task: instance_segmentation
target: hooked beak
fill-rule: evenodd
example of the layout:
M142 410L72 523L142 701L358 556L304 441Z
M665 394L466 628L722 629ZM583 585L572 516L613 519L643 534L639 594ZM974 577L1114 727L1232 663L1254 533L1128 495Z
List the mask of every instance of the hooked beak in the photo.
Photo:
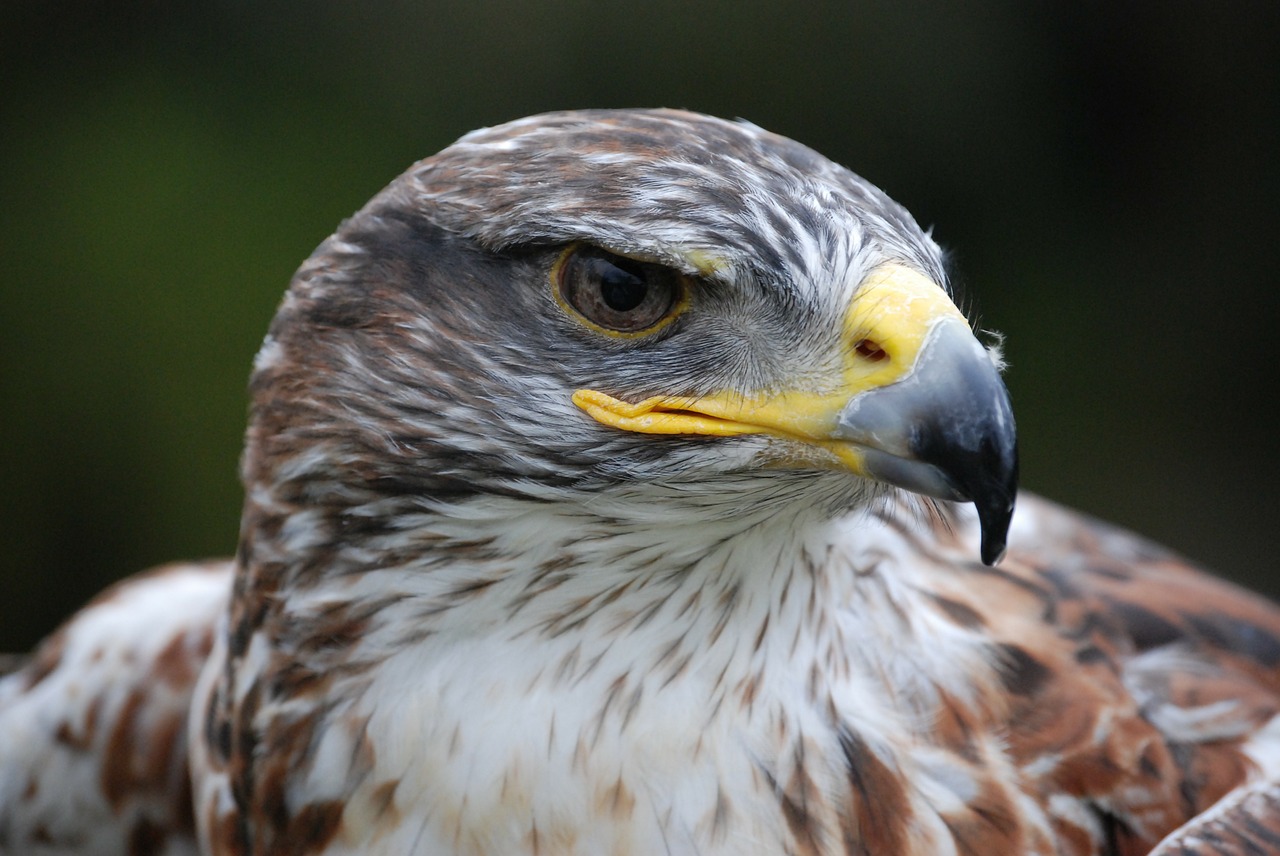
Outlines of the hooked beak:
M943 290L918 272L891 262L875 269L857 289L844 323L845 352L840 380L830 392L791 391L755 396L729 390L701 398L657 397L633 404L593 390L579 390L572 400L596 420L617 428L643 433L731 436L762 433L796 440L831 453L837 463L862 476L939 499L974 502L982 529L981 559L990 566L1003 555L1017 490L1018 468L1016 431L1008 392L986 351Z

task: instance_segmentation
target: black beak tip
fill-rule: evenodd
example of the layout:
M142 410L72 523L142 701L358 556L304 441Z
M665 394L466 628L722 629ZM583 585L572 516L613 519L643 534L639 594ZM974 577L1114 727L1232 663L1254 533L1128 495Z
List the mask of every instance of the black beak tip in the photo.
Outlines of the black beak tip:
M981 528L981 537L980 556L984 565L993 566L1003 558L1006 552L1008 530L1013 512L1013 504L1011 500L1001 512L979 507L979 516Z
M948 481L955 499L972 502L978 514L981 531L980 558L985 565L992 566L1004 556L1018 488L1018 454L1016 440L1011 429L1002 435L973 438L960 433L939 430L923 434L926 440L917 445L922 458L934 464Z
M985 565L992 566L999 562L1006 552L1008 533L1014 511L1018 481L1016 442L1011 450L1003 476L972 486L969 492L978 513L981 531L980 558Z

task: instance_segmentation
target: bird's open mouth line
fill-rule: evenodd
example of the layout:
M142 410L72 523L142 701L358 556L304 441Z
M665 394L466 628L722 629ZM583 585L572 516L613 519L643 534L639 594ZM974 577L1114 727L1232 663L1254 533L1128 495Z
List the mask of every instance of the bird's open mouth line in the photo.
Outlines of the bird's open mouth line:
M691 409L674 406L669 406L661 404L656 404L650 408L649 412L692 417L706 418L726 422L732 421L718 416L702 413Z
M927 466L912 458L849 439L817 436L810 432L789 430L785 427L729 417L681 406L676 403L679 399L649 399L636 403L629 403L592 390L581 390L574 398L575 402L596 419L624 430L653 434L731 436L759 434L796 442L821 449L835 456L846 466L855 463L859 466L866 455L871 452L883 460L895 462L900 467L923 467Z
M573 402L597 421L622 430L650 434L678 434L724 436L737 436L754 433L783 433L776 428L734 418L727 414L717 414L715 410L729 411L731 406L724 403L723 396L700 399L665 397L654 397L635 403L627 402L596 390L582 389L573 394ZM695 401L706 406L697 408L684 406Z
M762 433L791 438L813 443L824 442L814 438L783 431L778 428L743 420L678 406L656 403L645 412L681 420L696 420L722 426L722 434Z
M573 397L574 402L597 421L622 430L650 434L729 437L753 434L771 436L825 451L839 461L839 465L861 473L865 456L872 451L887 457L898 457L888 452L877 450L855 441L822 435L797 424L782 424L777 420L753 420L748 418L752 405L739 397L715 396L704 399L656 397L632 404L594 390L579 390ZM919 463L907 458L900 458L901 466L908 467ZM696 409L684 405L693 401L705 406ZM723 416L714 410L728 411Z

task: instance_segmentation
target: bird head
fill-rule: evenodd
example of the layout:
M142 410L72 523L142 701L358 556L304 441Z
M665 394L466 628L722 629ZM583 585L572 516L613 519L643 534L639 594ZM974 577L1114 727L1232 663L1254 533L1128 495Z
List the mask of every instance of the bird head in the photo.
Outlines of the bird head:
M754 127L675 110L554 112L474 132L410 169L327 239L297 273L256 362L245 476L250 492L267 485L274 503L344 514L391 500L454 504L474 495L581 496L614 486L664 485L737 494L750 503L771 487L801 497L807 483L838 484L839 505L854 506L892 488L976 505L983 529L982 559L993 563L1002 553L1016 492L1017 458L1013 415L997 366L948 295L941 251L906 211L869 183L804 146Z

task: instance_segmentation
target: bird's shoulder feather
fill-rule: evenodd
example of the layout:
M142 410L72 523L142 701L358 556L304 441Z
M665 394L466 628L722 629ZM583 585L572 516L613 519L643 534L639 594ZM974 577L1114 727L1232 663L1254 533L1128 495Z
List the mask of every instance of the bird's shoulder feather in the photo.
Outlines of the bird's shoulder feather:
M0 679L0 852L32 854L92 853L97 854L152 853L176 856L195 853L188 761L187 723L192 689L205 660L231 587L230 562L167 565L128 579L108 589L72 617L41 645L25 666Z
M1264 598L1207 573L1178 556L1139 537L1024 492L1016 515L1008 559L992 569L972 561L974 536L962 510L937 513L923 538L901 526L920 575L916 580L952 622L985 636L995 662L1000 703L981 708L982 727L1001 735L1026 792L1040 804L1061 841L1081 840L1084 852L1145 853L1164 835L1223 801L1233 822L1252 813L1251 823L1277 822L1275 790L1259 784L1280 773L1280 731L1272 722L1280 707L1280 610ZM1183 835L1180 853L1197 853L1191 837Z

